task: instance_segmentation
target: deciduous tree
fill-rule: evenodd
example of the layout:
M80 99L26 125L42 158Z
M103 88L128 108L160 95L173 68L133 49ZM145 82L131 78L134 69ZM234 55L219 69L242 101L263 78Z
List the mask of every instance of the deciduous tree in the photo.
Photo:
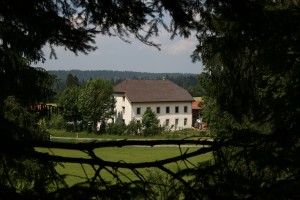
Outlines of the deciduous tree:
M78 121L82 120L82 116L78 109L77 102L78 98L80 94L81 90L79 87L74 87L69 87L65 88L65 89L60 96L59 101L59 106L63 107L62 108L62 114L66 122L73 122L74 126L74 130L77 131L77 129Z
M77 103L79 110L82 114L83 119L87 122L93 122L93 130L97 133L97 123L105 122L113 116L114 112L115 100L113 96L113 87L110 81L102 79L95 79L89 81L86 86L82 89L79 95Z

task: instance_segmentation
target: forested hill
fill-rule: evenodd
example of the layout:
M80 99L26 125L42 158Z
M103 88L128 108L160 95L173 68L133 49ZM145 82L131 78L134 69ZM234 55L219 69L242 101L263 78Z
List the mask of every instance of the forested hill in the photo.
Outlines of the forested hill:
M57 77L58 81L54 87L56 92L60 93L65 87L66 80L69 74L77 77L81 85L84 85L88 80L96 78L103 78L111 81L114 85L126 79L160 79L165 78L172 81L182 87L188 90L192 95L196 96L200 96L202 93L202 89L199 88L198 79L198 75L189 73L156 73L142 72L124 71L102 70L84 70L86 71L78 70L52 70L48 73L55 75Z
M72 75L77 77L80 81L84 81L84 82L90 79L98 78L102 78L115 81L119 79L121 80L128 79L159 79L163 77L168 77L173 79L178 77L181 76L186 77L191 76L195 77L198 75L194 74L172 73L156 73L142 72L124 71L102 70L83 70L85 71L79 70L50 70L49 73L57 76L57 78L63 82L65 82L66 78L67 78L68 74L73 74Z

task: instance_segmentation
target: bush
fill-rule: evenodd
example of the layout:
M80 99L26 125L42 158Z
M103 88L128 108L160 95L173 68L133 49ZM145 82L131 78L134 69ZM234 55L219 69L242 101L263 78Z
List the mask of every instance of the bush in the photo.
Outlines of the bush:
M106 131L105 130L106 134L115 135L123 135L126 131L126 125L122 122L120 123L113 123L107 124Z
M162 133L163 131L163 127L159 126L151 126L149 127L145 127L143 130L143 135L145 136L149 136L158 135Z
M62 115L58 114L59 115L52 115L51 119L49 120L48 120L47 124L47 128L50 129L64 129L66 127L66 123Z
M136 135L140 134L141 128L141 124L136 121L136 119L132 119L134 120L131 120L129 124L127 126L127 134L130 135Z

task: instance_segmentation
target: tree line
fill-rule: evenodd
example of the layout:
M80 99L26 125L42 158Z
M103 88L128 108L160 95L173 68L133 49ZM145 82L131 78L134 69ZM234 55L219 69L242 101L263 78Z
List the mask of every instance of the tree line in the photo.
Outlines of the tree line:
M72 74L74 76L78 77L79 81L86 81L92 79L99 78L103 78L109 80L113 80L117 81L119 79L123 79L121 80L128 79L156 79L164 77L170 77L175 78L179 76L196 76L196 74L190 73L155 73L144 72L126 71L101 70L49 70L48 73L55 75L57 78L63 82L65 82L68 75L68 74Z
M112 84L115 85L127 79L158 79L167 79L186 89L190 92L192 96L203 96L204 94L200 84L199 83L199 75L195 74L171 73L151 73L141 72L123 71L101 70L90 70L92 71L87 70L83 71L79 70L56 70L58 71L50 70L49 73L55 77L55 81L53 84L53 90L58 94L62 92L68 85L69 80L71 75L76 78L78 82L81 86L85 85L88 81L92 79L99 78L105 79L111 81Z

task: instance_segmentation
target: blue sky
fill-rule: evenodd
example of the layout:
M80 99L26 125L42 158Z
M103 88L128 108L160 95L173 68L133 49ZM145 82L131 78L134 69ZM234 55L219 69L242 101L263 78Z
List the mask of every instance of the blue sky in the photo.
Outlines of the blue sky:
M87 55L83 54L78 54L78 56L70 52L65 51L64 48L60 47L56 48L57 59L49 59L50 51L48 46L43 49L47 60L45 63L38 63L37 66L42 67L47 70L69 70L73 69L88 70L104 70L127 71L152 72L163 73L163 72L172 73L193 73L198 74L202 72L202 65L200 62L192 63L190 56L195 48L197 42L194 37L187 39L180 38L178 37L170 41L170 34L164 31L159 36L151 39L155 42L161 44L161 49L160 51L154 47L147 46L133 37L128 39L132 42L129 44L116 37L100 36L96 36L96 46L99 48L95 51L91 52Z

